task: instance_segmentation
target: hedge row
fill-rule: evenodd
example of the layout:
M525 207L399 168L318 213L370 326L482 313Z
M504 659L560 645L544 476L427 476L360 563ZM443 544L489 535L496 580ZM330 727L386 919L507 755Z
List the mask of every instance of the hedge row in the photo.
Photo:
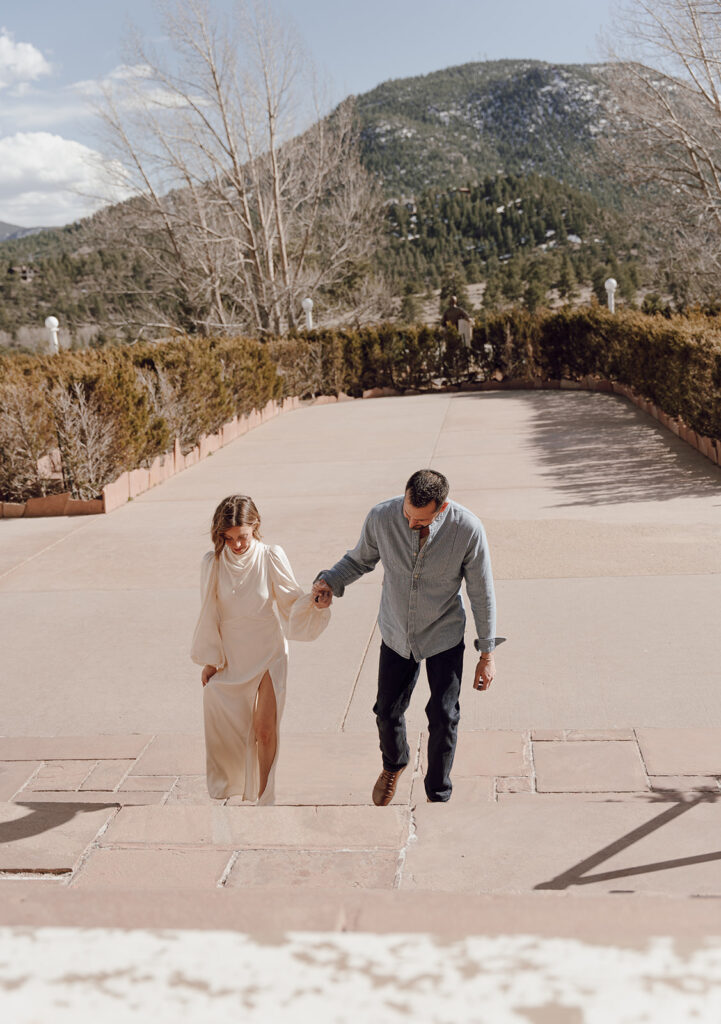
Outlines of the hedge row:
M203 434L215 433L226 421L259 408L282 394L282 382L266 348L254 340L225 338L208 340L182 338L172 342L61 353L55 356L7 356L0 359L0 500L21 500L57 489L70 489L76 497L91 498L122 471L150 464L157 455L170 449L177 436L184 451L189 451ZM33 470L38 458L60 447L65 479L57 482Z
M523 379L578 379L591 375L627 384L651 400L672 417L680 417L698 433L721 439L721 318L702 316L664 318L629 310L614 315L598 306L532 314L520 309L488 316L475 326L470 357L454 330L388 325L354 331L315 331L301 338L272 342L270 348L289 394L345 392L356 397L373 386L423 390L443 383L459 384L471 374L482 378L499 377Z
M202 434L213 433L230 418L261 408L271 399L294 395L305 397L343 392L357 397L370 387L422 390L475 378L575 379L592 374L632 386L672 417L679 417L700 434L721 439L721 326L715 317L653 317L632 311L611 315L601 307L532 314L519 310L489 316L476 325L470 354L452 329L389 325L350 330L322 330L265 343L246 338L182 339L165 343L61 353L55 357L7 356L0 358L0 500L19 500L49 491L53 481L31 469L39 457L60 446L66 479L56 484L88 498L121 471L147 465L179 436L184 451L192 448Z

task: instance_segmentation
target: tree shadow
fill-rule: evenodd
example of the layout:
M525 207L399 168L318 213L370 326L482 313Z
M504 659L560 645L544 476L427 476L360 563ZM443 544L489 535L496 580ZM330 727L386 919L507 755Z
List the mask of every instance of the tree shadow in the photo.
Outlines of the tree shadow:
M16 801L16 805L28 808L30 813L16 820L0 823L0 844L12 843L48 832L61 827L79 814L119 806L117 801L87 803L83 802L46 802Z
M697 855L635 865L627 868L591 873L596 868L619 853L703 803L714 803L721 800L721 791L700 789L692 792L673 790L660 791L651 795L650 801L657 803L672 803L671 807L553 878L534 886L534 890L565 890L573 887L620 879L665 870L721 860L721 850Z
M565 497L553 507L571 507L579 505L603 505L649 501L666 501L677 498L717 497L721 506L721 470L623 398L594 392L543 391L514 393L513 398L529 404L531 413L531 439L525 447L538 461L553 488ZM502 400L505 396L492 396Z

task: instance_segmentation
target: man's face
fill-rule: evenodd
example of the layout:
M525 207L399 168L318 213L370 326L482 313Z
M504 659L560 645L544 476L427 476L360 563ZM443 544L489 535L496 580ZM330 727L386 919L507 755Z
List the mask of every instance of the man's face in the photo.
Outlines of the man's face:
M406 491L403 507L403 513L409 524L410 529L415 530L420 530L430 525L435 518L448 505L447 501L438 508L434 501L423 507L419 508L412 505Z

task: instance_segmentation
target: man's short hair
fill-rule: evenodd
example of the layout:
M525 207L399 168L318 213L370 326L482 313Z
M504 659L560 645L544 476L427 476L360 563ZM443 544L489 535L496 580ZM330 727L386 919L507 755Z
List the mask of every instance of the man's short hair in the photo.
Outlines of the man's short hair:
M422 508L434 501L437 509L444 503L449 492L449 482L443 474L431 469L422 469L414 473L407 482L405 490L410 504L415 508Z

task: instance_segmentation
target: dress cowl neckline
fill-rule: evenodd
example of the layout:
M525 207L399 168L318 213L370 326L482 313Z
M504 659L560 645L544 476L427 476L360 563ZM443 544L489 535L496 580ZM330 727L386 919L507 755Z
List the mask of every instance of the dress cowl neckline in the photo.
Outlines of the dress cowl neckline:
M229 569L232 574L242 573L249 568L253 562L260 547L259 542L254 538L248 549L240 554L236 554L226 545L223 550L222 555L222 559L225 566Z

